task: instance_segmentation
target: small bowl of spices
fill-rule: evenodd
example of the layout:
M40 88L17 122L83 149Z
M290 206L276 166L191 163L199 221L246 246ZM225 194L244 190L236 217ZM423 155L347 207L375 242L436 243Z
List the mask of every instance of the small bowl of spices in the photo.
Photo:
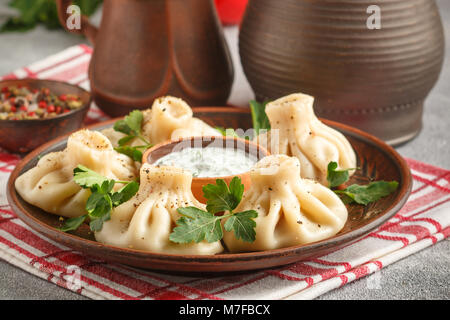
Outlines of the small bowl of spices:
M91 94L81 87L60 81L33 79L21 79L19 80L8 80L0 81L0 146L12 152L19 153L26 153L54 138L74 131L80 128L91 104Z

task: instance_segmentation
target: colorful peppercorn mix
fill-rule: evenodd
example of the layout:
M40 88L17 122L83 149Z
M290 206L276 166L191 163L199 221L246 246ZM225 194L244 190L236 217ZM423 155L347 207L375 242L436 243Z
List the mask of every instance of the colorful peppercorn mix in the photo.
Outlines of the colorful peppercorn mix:
M11 86L1 88L0 93L0 120L13 120L40 119L51 118L81 108L83 104L81 99L79 96L72 94L66 94L56 95L50 92L49 88L34 89L24 86Z

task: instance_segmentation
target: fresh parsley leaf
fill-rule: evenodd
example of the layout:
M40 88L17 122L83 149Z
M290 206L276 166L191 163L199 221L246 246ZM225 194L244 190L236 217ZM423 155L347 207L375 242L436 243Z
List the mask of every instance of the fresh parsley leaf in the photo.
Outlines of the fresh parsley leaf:
M112 179L109 179L79 164L74 170L74 181L80 185L81 187L90 189L91 193L86 203L85 207L87 214L82 217L69 219L68 219L60 230L65 231L76 230L88 216L90 220L90 227L92 231L100 231L105 221L109 220L112 209L127 201L136 194L139 188L139 184L134 181L129 182L125 181L116 181ZM112 192L116 183L126 184L116 192Z
M233 177L229 185L229 189L231 194L234 201L232 209L233 211L241 201L244 191L244 184L242 184L241 179L238 177Z
M96 185L101 186L104 182L108 180L107 178L86 167L82 165L78 165L73 171L74 175L74 181L78 184L83 188L90 188L95 186Z
M87 216L88 215L81 215L83 216L66 219L64 224L63 227L62 227L58 229L64 232L72 231L77 229L82 225L85 220Z
M261 103L253 100L251 101L250 102L250 106L252 118L253 126L256 135L258 135L261 129L262 130L270 130L271 126L270 127L270 122L266 114L265 110L266 106L268 103L268 101Z
M120 146L113 149L122 154L124 154L128 156L132 159L137 162L141 162L142 161L143 153L139 149L135 147L125 146Z
M93 192L89 198L88 199L86 205L86 211L87 211L90 218L98 218L108 213L112 210L113 206L113 204L111 198L108 194L100 193Z
M114 130L125 134L127 135L131 135L134 137L138 136L141 132L141 128L143 119L143 113L139 110L134 110L128 114L124 119L116 121L114 125Z
M110 180L105 180L101 185L99 189L98 188L97 186L94 186L94 190L98 192L100 192L104 194L107 194L111 192L116 182L116 181L112 179Z
M141 130L143 119L143 113L139 110L134 110L122 120L118 120L114 125L114 130L122 133L126 135L118 141L119 146L115 148L116 151L126 155L133 159L134 161L141 162L143 153L146 149L153 147L141 134ZM126 144L130 142L135 139L139 139L145 144L141 146L130 146Z
M358 168L354 168L342 170L335 170L339 167L338 166L337 162L333 162L333 161L328 164L327 173L327 180L329 183L329 187L332 188L337 187L346 182L349 180L349 171L355 170Z
M110 212L107 212L107 213L97 218L91 218L90 225L89 223L91 231L97 232L102 230L103 224L106 221L110 220L111 216L110 217Z
M223 127L216 127L214 128L222 134L222 136L228 136L227 131L228 130L229 130L231 129L230 128L227 129ZM234 133L234 129L232 129L230 130L233 130L233 134Z
M233 128L226 128L226 129L222 127L216 127L215 129L217 130L224 136L238 137L238 138L240 137Z
M142 112L138 110L133 110L135 111L130 112L130 114L124 118L124 121L128 127L129 128L136 134L134 135L139 135L141 132L141 127L143 119L143 114Z
M118 191L112 194L111 197L112 202L114 207L115 207L131 199L137 192L139 188L139 183L133 181L127 184Z
M248 210L250 211L245 211L237 213L228 218L224 225L225 230L229 232L233 230L235 235L237 239L241 239L246 242L251 242L255 241L256 235L255 228L257 223L252 219L257 217L258 213L254 210Z
M199 242L205 240L208 242L220 241L223 237L223 232L221 220L227 219L224 225L225 229L230 232L233 231L237 239L241 239L248 242L254 242L256 235L255 228L257 223L252 219L257 217L257 212L253 210L235 213L233 211L241 201L244 189L243 185L239 177L234 177L228 187L223 179L217 179L215 185L210 184L204 187L204 195L207 200L207 212L195 207L179 208L176 210L183 216L176 221L177 227L174 228L169 238L172 242L181 243ZM230 213L219 216L215 216L216 212L228 211Z
M178 208L177 210L183 217L176 221L177 226L170 235L169 239L174 242L179 243L188 243L193 242L197 243L205 240L211 243L212 242L219 241L223 236L223 231L220 222L221 217L212 215L212 213L204 211L195 207L187 207L185 208Z
M239 135L233 128L226 128L226 129L222 127L216 127L215 129L217 130L224 136L234 137L244 139L249 140L253 137L247 135L243 136Z
M341 195L341 194L347 197L347 203L352 203L354 202L358 204L366 205L390 194L395 191L398 187L398 181L392 181L388 182L384 181L376 181L364 186L354 184L348 187L344 190L335 190L334 192Z
M239 177L234 177L230 183L230 190L226 183L223 179L216 179L216 185L210 184L203 186L203 195L206 200L207 198L207 211L213 214L220 212L227 211L231 211L235 209L240 202L242 197L243 191L243 186Z
M128 143L136 138L137 137L130 135L132 136L126 136L123 138L122 138L118 141L118 145L120 146L124 146Z
M383 181L370 182L368 185L360 185L354 184L343 190L332 190L340 196L342 201L346 204L357 203L357 204L366 205L390 194L396 190L398 186L398 182L394 181L389 182ZM330 188L338 187L349 180L349 171L357 169L357 168L341 170L336 170L339 165L335 162L331 162L328 164L327 179Z
M127 135L128 135L132 133L132 129L129 127L125 121L126 120L122 120L124 119L116 121L113 127L115 131L123 133ZM131 137L134 138L134 136Z

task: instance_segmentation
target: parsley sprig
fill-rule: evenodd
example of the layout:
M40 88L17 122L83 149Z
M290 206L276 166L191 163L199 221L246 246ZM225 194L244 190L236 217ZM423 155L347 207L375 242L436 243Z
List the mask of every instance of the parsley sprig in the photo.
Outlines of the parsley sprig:
M270 101L266 101L262 103L252 100L250 103L251 114L252 116L253 127L255 131L255 135L258 135L260 132L260 130L270 130L271 128L270 122L265 111L266 106L269 102Z
M377 181L369 183L368 185L360 185L354 184L348 187L344 190L334 190L335 193L342 196L344 203L355 203L364 205L368 205L369 203L377 201L381 198L386 196L390 194L396 190L398 186L398 181L392 181L388 182L386 181Z
M147 149L152 147L152 145L146 138L142 136L141 130L143 118L143 113L138 110L134 110L127 116L123 119L118 121L114 124L114 130L122 133L126 135L118 141L119 146L114 149L118 152L127 155L135 161L140 162L142 161L143 152ZM131 141L135 139L138 139L142 141L144 145L134 146L126 145Z
M235 129L231 128L216 127L215 129L219 131L222 135L223 136L227 137L226 136L239 138L247 140L250 140L252 137L245 135L242 136L238 134L238 133Z
M270 130L271 126L270 127L270 122L265 111L266 105L270 102L268 101L261 103L257 101L253 100L250 103L250 107L254 132L252 136L246 135L242 135L244 136L238 134L235 129L230 128L216 127L216 131L217 130L224 136L228 136L242 138L248 140L252 139L259 134L261 130Z
M329 188L332 188L337 187L349 180L349 172L353 170L357 170L359 168L353 168L341 170L337 170L338 166L339 165L335 162L331 162L328 164L327 171L327 180L329 183Z
M327 179L329 183L329 187L337 194L340 196L344 203L350 204L353 203L364 205L377 201L383 197L387 196L395 191L398 187L398 181L392 181L388 182L383 180L372 182L366 185L361 185L355 184L348 186L345 190L333 189L341 185L349 180L349 171L355 170L357 168L341 170L337 170L338 164L335 162L330 162L328 166Z
M246 242L251 242L255 241L256 235L255 229L256 223L253 219L259 215L255 210L251 210L240 212L232 212L242 200L244 187L239 177L234 177L228 187L224 179L217 179L215 184L209 184L203 187L204 196L207 200L206 211L193 207L178 208L177 211L183 216L175 222L177 224L170 236L171 241L177 243L189 243L193 242L197 243L205 240L209 243L219 241L223 238L223 232L221 220L227 219L223 226L227 232L233 231L237 239L241 239ZM220 212L226 212L222 215L215 215Z
M136 194L139 188L139 184L135 181L118 181L109 179L82 165L78 165L74 170L74 181L85 189L90 189L91 194L86 203L85 208L88 214L78 217L67 219L60 230L65 232L75 230L88 218L90 219L90 229L93 231L99 231L103 228L103 223L111 218L110 214L112 209L127 201ZM115 193L113 189L116 183L125 185Z

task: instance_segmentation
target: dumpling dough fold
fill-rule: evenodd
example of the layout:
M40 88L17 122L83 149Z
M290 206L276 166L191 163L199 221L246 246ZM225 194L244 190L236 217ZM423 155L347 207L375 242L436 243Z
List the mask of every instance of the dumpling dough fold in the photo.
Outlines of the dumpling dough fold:
M24 173L16 179L15 184L16 190L24 200L48 212L67 217L76 217L86 214L85 205L90 194L89 190L83 189L73 181L73 169L79 165L83 165L96 172L111 179L126 181L135 180L137 173L133 161L128 157L114 151L110 142L105 136L98 132L83 129L72 134L68 139L66 148L62 151L49 153L41 158L35 167Z
M189 105L181 99L169 96L156 99L153 104L151 109L143 111L143 117L142 134L151 144L157 144L169 140L174 140L185 137L196 136L221 136L220 132L210 126L200 119L193 117L193 112ZM113 128L109 128L102 131L110 140L114 146L118 146L118 140L125 136L124 134L115 132ZM142 145L142 141L136 139L129 145Z
M222 252L223 248L220 242L209 243L205 241L198 243L180 244L169 241L169 236L176 224L174 223L182 216L177 212L177 208L182 207L194 206L205 210L205 206L195 199L191 191L192 175L189 171L174 167L158 167L143 163L140 173L140 188L135 196L112 211L110 220L105 222L101 231L95 233L96 241L124 248L130 248L157 253L210 255Z
M256 251L268 250L309 243L325 239L334 235L342 229L347 219L347 209L341 200L333 191L314 181L300 178L300 164L298 158L281 155L271 155L259 161L250 172L252 185L250 189L245 193L241 202L234 212L250 210L256 210L259 216L255 218L256 226L256 240L252 243L237 240L232 232L224 232L224 243L231 252Z
M273 154L284 154L290 156L294 156L299 159L301 167L301 177L315 180L326 186L329 186L326 177L328 164L332 161L338 163L338 169L349 169L356 168L356 155L349 141L339 132L322 123L314 113L313 106L314 98L308 95L298 93L287 96L267 104L266 109L266 113L269 119L271 126L271 130L258 136L257 141L268 149Z

